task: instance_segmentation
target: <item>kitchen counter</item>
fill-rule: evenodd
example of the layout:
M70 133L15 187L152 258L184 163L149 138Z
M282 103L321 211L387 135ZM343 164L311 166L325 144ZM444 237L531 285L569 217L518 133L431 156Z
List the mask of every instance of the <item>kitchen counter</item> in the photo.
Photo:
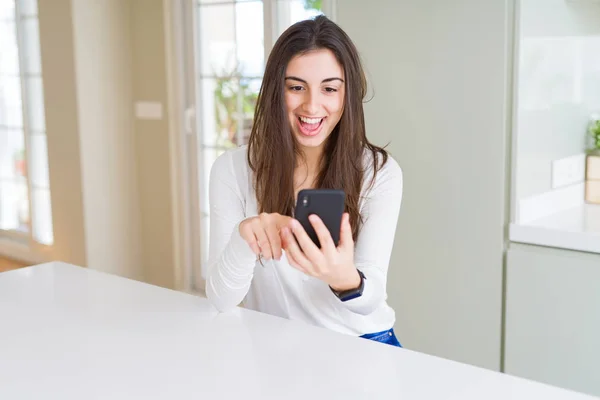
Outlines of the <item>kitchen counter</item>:
M596 253L600 253L600 205L583 204L553 213L530 221L510 224L509 240L514 242L573 250Z

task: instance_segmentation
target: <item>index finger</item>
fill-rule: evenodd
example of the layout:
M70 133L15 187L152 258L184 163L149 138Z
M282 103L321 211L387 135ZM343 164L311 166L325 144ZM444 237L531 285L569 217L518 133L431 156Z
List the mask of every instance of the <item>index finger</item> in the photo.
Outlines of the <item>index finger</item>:
M281 241L280 234L278 229L275 225L271 224L266 227L266 233L270 243L272 255L275 259L279 260L281 257Z

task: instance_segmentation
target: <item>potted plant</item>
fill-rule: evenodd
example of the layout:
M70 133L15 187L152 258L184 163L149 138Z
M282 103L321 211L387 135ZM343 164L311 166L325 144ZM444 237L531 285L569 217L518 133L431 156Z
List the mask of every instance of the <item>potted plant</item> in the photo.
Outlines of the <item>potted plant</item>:
M586 202L593 204L600 204L600 116L596 116L591 119L588 128L588 133L590 137L590 145L587 152L586 169Z
M600 116L592 118L589 124L588 132L591 137L592 141L589 151L590 154L600 156Z

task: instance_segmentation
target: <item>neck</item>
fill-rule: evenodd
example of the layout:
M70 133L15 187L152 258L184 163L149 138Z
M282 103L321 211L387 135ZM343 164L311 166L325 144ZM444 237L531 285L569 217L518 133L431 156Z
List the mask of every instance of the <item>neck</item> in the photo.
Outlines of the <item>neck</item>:
M315 181L319 172L321 155L322 155L322 148L302 148L301 156L297 161L297 162L294 174L294 186L296 191L302 189L312 188L316 183Z
M316 173L320 166L320 162L323 150L321 146L317 147L303 148L301 149L303 157L300 161L297 167L302 165L305 168L310 172Z

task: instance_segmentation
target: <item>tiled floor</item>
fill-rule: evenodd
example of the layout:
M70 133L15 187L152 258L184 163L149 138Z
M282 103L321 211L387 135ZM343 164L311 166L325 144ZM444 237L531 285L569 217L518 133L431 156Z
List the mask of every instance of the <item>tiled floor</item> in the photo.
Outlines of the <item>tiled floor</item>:
M2 272L24 267L25 265L21 263L9 259L1 258L0 256L0 273Z

